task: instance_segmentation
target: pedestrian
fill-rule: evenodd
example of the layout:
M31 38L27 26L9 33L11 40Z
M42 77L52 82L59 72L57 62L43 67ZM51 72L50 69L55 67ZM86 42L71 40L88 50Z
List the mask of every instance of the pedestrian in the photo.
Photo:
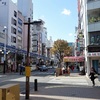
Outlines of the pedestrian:
M68 75L70 75L70 69L69 65L67 69Z
M79 66L77 64L77 69L79 72Z
M62 70L62 74L65 74L65 69L63 65Z
M92 82L93 86L95 86L95 78L97 78L97 76L95 76L97 73L93 67L92 67L90 71L90 74L89 75Z
M24 65L20 64L20 75L23 75L23 66Z

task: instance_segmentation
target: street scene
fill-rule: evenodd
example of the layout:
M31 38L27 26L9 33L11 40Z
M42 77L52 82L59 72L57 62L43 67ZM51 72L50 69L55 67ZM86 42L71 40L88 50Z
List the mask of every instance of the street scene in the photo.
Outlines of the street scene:
M49 71L44 71L42 72L38 70L33 70L35 71L31 72L30 83L30 100L100 100L100 94L99 96L100 90L100 83L97 78L95 81L96 83L95 87L92 86L92 84L91 80L84 75L79 75L79 74L77 70L78 69L74 69L74 71L71 71L70 75L65 74L65 75L56 76L54 73L55 70L56 69L51 67L47 70ZM14 83L20 84L20 100L25 100L25 74L21 75L18 73L7 73L4 75L0 75L0 86L7 84ZM37 90L35 90L34 85L34 80L37 79Z
M100 0L42 0L0 0L0 100L100 100Z

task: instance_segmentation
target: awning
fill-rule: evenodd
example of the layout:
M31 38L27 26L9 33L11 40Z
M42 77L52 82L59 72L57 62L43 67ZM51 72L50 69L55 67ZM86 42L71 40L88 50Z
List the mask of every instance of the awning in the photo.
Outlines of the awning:
M72 56L68 57L69 56L63 58L64 63L65 62L83 62L84 61L84 57L80 56L74 57L76 56Z

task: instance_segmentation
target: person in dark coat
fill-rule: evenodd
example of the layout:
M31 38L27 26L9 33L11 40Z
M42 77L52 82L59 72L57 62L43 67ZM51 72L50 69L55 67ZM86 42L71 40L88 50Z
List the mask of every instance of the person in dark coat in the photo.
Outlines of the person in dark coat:
M20 75L23 75L23 66L24 65L20 64Z
M89 75L92 82L93 86L95 86L95 78L98 78L94 76L96 75L94 74L98 74L97 73L93 67L92 66L90 73L90 75Z

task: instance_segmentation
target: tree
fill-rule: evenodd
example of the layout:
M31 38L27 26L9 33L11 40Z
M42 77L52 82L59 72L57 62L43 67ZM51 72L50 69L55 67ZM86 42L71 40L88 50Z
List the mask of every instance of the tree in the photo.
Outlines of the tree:
M51 50L51 53L55 55L56 55L56 56L59 60L59 62L62 62L63 61L63 57L66 56L70 56L71 54L71 49L72 51L71 47L68 46L68 42L64 40L59 39L55 41L53 46Z

